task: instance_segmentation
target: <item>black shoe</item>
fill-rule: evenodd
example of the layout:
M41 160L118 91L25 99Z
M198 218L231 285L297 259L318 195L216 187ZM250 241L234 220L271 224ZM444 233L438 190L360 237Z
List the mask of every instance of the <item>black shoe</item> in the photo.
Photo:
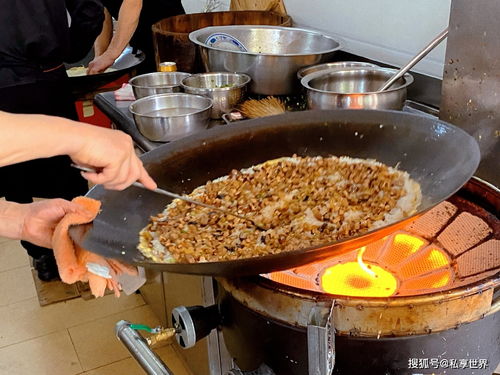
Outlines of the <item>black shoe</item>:
M36 271L37 269L38 278L43 281L47 282L48 281L60 280L60 278L55 258L52 254L47 254L33 260L33 264Z

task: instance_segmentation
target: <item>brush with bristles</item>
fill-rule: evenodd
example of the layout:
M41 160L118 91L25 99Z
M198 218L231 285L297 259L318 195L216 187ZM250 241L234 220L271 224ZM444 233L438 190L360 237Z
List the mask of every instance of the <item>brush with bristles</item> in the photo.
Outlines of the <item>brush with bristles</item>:
M252 99L244 101L239 107L240 112L247 118L254 118L270 116L281 114L285 112L286 110L285 104L278 98L272 96L259 100Z

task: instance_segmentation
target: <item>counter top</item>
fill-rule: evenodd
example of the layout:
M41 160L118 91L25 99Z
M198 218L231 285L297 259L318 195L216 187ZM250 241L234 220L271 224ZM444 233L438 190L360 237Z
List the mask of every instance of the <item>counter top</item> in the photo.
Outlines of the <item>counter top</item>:
M94 100L97 107L115 124L116 128L123 131L131 136L135 144L144 152L150 151L166 143L158 142L151 141L142 135L137 128L133 116L129 110L129 106L134 101L115 101L114 92L104 92L96 95ZM403 111L436 117L438 113L435 109L412 101L406 100ZM224 121L211 120L208 128L215 126L224 126Z

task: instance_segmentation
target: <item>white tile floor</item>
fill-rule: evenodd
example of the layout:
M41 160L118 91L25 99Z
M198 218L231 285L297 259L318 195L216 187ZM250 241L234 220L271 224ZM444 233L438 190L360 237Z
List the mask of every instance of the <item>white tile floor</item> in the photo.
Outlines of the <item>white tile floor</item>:
M111 294L99 299L87 301L79 298L42 307L39 305L30 269L28 257L19 242L0 238L0 375L136 375L145 374L114 336L114 325L119 320L124 319L143 324L157 325L158 321L140 295L123 296L118 299ZM174 373L182 375L191 375L173 344L156 350L161 357Z

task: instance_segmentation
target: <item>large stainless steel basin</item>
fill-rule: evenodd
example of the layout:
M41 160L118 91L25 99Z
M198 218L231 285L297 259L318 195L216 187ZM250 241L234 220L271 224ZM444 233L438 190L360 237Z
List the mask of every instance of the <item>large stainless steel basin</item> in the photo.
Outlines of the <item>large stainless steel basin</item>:
M300 68L331 60L334 52L340 49L340 43L332 38L319 32L305 29L273 26L227 26L207 27L190 33L189 39L200 47L202 59L206 70L212 72L220 71L246 73L251 77L250 91L257 94L270 95L286 95L296 93L300 88L296 81L296 73ZM227 43L210 43L213 35L226 36ZM233 46L230 41L234 41Z

